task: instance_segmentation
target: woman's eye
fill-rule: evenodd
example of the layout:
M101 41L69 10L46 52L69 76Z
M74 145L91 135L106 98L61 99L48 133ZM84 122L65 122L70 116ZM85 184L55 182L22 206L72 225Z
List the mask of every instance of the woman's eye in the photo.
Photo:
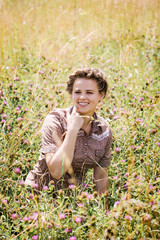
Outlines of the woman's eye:
M87 92L87 94L93 94L93 92Z
M81 92L79 91L74 92L77 94L78 94Z

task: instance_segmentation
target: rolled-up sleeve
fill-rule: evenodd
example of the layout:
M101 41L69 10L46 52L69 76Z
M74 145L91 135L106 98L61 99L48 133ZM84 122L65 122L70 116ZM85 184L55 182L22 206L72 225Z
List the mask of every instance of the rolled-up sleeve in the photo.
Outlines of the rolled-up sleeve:
M109 130L109 134L106 140L105 154L103 156L100 160L99 162L99 166L104 167L108 167L110 165L111 159L111 153L112 137L112 133L110 128Z
M48 153L55 153L58 149L62 143L62 141L63 129L61 125L60 117L57 113L53 113L48 115L47 116L44 121L42 128L42 141L41 148L40 152L45 154Z

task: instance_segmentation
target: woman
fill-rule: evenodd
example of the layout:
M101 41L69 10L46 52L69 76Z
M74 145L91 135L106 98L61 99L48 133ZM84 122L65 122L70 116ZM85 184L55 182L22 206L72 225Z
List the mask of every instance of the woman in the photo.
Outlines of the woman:
M30 172L27 177L25 183L32 186L36 187L40 190L52 180L54 181L55 189L66 188L71 184L79 185L83 182L88 169L93 168L93 180L96 186L96 189L99 194L104 193L108 188L108 181L107 168L110 163L110 149L112 142L112 135L107 121L97 115L95 112L97 105L105 96L107 91L108 85L104 75L99 69L86 68L88 69L79 69L74 74L70 75L67 84L67 90L71 96L73 106L66 109L56 109L47 115L44 121L42 129L42 144L40 152L41 152L38 162Z

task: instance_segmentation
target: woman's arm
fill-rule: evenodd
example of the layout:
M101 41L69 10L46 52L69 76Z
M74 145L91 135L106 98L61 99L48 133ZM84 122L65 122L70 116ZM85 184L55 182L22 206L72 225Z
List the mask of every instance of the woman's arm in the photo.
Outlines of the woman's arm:
M108 172L107 167L103 168L98 166L94 168L93 177L93 182L95 183L97 192L100 194L105 193L108 189L109 185L108 178Z
M56 153L47 153L46 156L46 162L48 166L50 172L53 178L58 179L60 179L69 168L72 162L74 151L77 135L78 132L73 130L68 130L66 134L65 138L62 144Z
M68 123L66 135L64 140L59 148L56 153L47 153L46 156L46 162L50 172L53 178L58 179L60 179L65 173L69 168L71 165L74 153L75 146L77 135L84 122L84 119L77 113L75 109L74 109L72 113L69 117L69 119L67 119Z

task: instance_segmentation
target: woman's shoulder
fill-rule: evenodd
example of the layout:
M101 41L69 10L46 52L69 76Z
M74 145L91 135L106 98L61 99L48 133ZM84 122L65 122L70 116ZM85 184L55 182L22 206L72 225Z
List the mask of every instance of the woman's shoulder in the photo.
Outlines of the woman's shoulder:
M112 141L112 133L111 128L109 122L107 118L104 118L99 115L96 114L94 117L95 117L94 124L93 122L93 127L95 131L92 133L92 137L99 140L103 140L105 144L106 140L108 143L108 141Z
M65 121L66 123L67 115L68 111L69 113L69 108L63 108L65 109L57 108L53 108L55 109L51 109L53 110L47 114L45 118L43 123L43 127L47 125L47 126L50 125L51 125L51 126L56 124L57 126L57 124L62 125L64 125Z
M54 118L66 118L67 116L68 111L69 113L70 108L63 108L65 109L57 108L53 108L51 112L48 113L45 119L48 118L46 119L51 118L49 119Z

